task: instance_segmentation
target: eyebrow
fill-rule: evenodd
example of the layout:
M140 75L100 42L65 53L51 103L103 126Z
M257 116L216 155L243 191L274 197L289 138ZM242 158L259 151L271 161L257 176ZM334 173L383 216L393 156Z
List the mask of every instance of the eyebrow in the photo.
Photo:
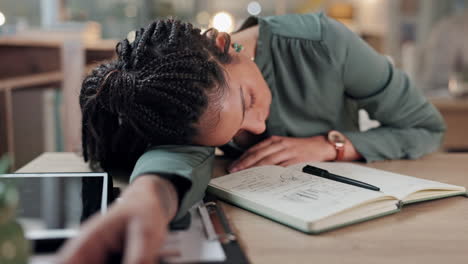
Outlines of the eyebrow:
M243 92L242 86L240 86L240 93L242 108L243 115L242 118L242 123L243 121L245 116L245 112L246 110L244 97Z

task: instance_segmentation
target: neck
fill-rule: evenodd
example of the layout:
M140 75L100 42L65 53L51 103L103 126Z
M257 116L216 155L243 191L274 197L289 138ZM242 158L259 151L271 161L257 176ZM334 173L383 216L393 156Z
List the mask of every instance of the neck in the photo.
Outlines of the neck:
M259 28L258 26L255 26L248 28L239 32L237 32L231 35L231 42L234 43L238 43L244 46L244 50L242 52L247 56L251 58L255 58L257 40L258 38Z

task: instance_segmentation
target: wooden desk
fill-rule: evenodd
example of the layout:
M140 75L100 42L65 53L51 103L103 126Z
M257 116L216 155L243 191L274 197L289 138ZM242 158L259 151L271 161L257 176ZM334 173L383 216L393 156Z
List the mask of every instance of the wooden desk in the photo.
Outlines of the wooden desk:
M446 150L457 151L468 151L468 137L467 139L468 131L468 99L459 99L447 97L448 98L433 98L430 100L434 105L441 113L447 125L447 129L442 147Z
M468 263L468 199L464 197L454 197L440 200L406 206L402 212L374 220L315 236L304 234L228 204L223 204L224 209L239 237L242 246L253 263L384 263L451 263ZM452 154L436 153L415 161L392 161L373 163L366 166L464 186L468 186L468 154ZM61 171L87 170L82 161L71 154L63 153L46 153L19 170L29 172L41 170L50 166L47 170ZM220 174L226 162L220 160L215 169L215 174Z

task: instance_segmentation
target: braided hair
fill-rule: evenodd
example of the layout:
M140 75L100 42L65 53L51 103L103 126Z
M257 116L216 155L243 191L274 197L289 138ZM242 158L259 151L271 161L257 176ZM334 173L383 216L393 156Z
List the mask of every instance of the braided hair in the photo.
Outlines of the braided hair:
M131 43L126 39L118 43L116 47L117 58L94 69L91 74L84 79L79 97L82 114L82 148L85 161L89 160L92 166L98 166L105 170L117 165L123 169L132 169L137 159L150 146L166 144L188 144L197 133L195 124L207 108L209 99L214 95L219 95L225 83L225 79L221 64L227 64L232 60L228 53L230 39L227 37L224 49L219 49L215 43L218 31L211 29L202 34L200 30L187 23L172 19L154 21L146 27L136 31L135 40Z

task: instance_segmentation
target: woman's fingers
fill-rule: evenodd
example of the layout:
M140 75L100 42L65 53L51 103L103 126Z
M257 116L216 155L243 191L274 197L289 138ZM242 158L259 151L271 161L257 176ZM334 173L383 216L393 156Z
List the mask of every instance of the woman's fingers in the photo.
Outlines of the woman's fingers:
M89 263L93 262L100 263L104 263L108 253L111 252L116 251L121 248L122 234L120 231L123 224L123 220L121 216L114 214L112 218L108 215L104 216L95 215L81 230L79 236L66 243L64 247L60 250L59 257L59 263Z
M274 143L279 141L280 139L280 137L278 136L272 136L254 145L247 150L247 152L251 151L253 152L270 145Z
M261 160L277 152L281 151L286 147L280 142L275 142L268 145L265 145L261 148L252 149L252 150L249 149L245 154L232 164L229 170L233 172L245 169L251 167L257 163Z
M119 215L120 211L109 212L109 215L97 217L89 221L81 232L80 236L67 243L65 247L61 250L59 258L59 263L65 263L69 264L80 263L104 263L112 252L117 252L124 251L123 258L123 263L152 263L156 263L159 251L167 234L167 226L157 216L155 211L147 210L147 212L124 218L123 215Z
M286 167L292 165L302 162L300 160L294 159L290 159L285 161L284 161L278 164L280 166Z
M157 261L158 253L158 249L161 245L165 234L162 233L165 231L160 229L156 222L148 221L148 219L132 218L128 224L124 259L123 263L128 264L138 263L145 264L152 264Z
M255 163L250 166L252 167L256 166L269 165L277 165L290 159L293 155L288 149L284 148L280 151L271 153L271 154L266 156L260 160Z
M277 136L272 136L252 146L237 159L240 160L242 159L253 152L258 151L261 149L269 146L276 142L277 142L281 140L281 137Z
M229 166L228 171L235 172L231 170L236 167L239 163L240 161L244 160L244 158L250 155L251 155L252 152L257 151L262 148L263 148L267 147L273 143L272 137L269 138L264 140L258 143L251 147L245 152L235 161Z
M127 264L136 263L146 264L151 262L150 257L150 252L145 252L143 248L148 241L144 240L150 240L145 237L145 232L141 222L137 219L132 219L129 223L127 227L127 235L125 245L123 264Z
M168 223L175 213L177 199L175 191L169 181L158 178L154 175L142 176L128 187L122 195L122 201L111 206L106 216L96 215L86 222L80 232L79 236L67 242L60 252L59 257L59 263L73 264L78 263L105 263L112 253L123 252L123 263L155 263L166 236Z

